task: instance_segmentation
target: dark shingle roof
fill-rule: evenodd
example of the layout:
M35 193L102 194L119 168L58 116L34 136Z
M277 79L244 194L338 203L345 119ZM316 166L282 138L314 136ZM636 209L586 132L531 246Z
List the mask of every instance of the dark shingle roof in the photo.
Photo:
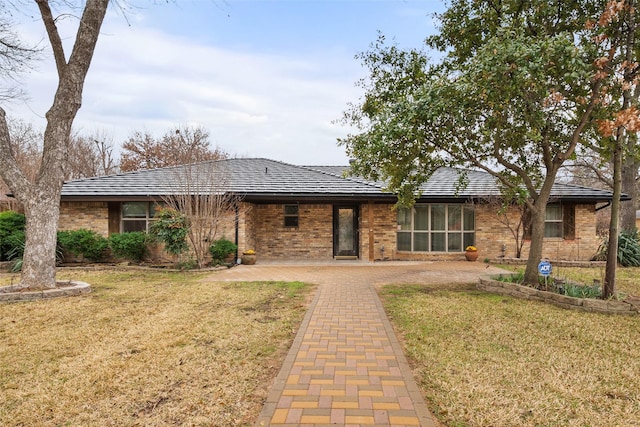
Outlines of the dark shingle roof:
M181 166L140 171L72 181L65 183L62 192L62 197L152 197L178 193L186 186L185 182L197 182L201 180L197 185L199 189L218 191L222 190L255 197L295 195L300 196L328 196L332 195L351 196L378 196L382 194L380 188L371 184L341 177L308 168L266 159L253 159L242 158L200 163L190 166ZM188 180L185 174L191 174L195 179Z
M240 158L194 164L190 167L182 166L140 171L72 181L65 183L62 192L63 199L103 199L160 197L185 191L185 174L191 173L201 182L197 186L199 191L228 191L243 195L246 199L319 198L395 198L392 194L385 192L383 183L370 181L357 177L346 177L342 174L349 169L345 166L297 166L263 158ZM479 198L500 194L494 178L485 172L467 171L468 185L457 193L456 188L460 170L449 168L440 168L422 187L422 200L445 200ZM606 201L611 199L611 192L592 188L563 184L555 184L552 197L580 201Z

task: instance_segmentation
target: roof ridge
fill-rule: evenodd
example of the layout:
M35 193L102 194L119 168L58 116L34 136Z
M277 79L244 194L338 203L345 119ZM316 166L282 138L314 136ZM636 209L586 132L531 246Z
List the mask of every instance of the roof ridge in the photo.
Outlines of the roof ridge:
M354 179L350 176L346 176L342 175L338 176L337 174L327 172L327 171L312 168L318 168L323 166L298 166L300 167L314 172L323 174L324 175L331 176L352 182L358 184L365 185L377 189L382 189L383 187L376 184L370 181L365 179L364 177L360 177L362 180ZM349 166L325 166L328 167L344 167L345 169L349 169Z

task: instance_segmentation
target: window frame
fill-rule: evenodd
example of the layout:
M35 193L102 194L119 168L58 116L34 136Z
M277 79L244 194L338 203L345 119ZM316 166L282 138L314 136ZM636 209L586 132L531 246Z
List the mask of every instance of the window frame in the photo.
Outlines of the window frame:
M545 229L543 239L551 239L576 240L576 203L559 203L548 203L545 210ZM531 215L528 209L525 213L525 227L523 235L525 240L531 240ZM547 224L560 224L559 228L560 234L559 236L547 236ZM549 211L549 207L555 207L559 206L561 210L560 219L548 219Z
M149 227L156 219L154 218L155 212L159 207L163 206L163 203L154 201L122 201L120 208L120 233L140 231L149 232ZM145 212L144 216L125 216L125 206L128 204L145 204ZM144 230L131 230L125 231L125 223L141 222L145 222Z
M283 207L283 226L286 228L299 228L299 204L284 204ZM295 208L295 213L287 212L287 208Z
M559 239L563 238L564 232L563 234L564 229L563 222L564 217L563 212L563 205L554 203L547 205L545 211L544 234L544 238ZM552 217L550 215L555 209L559 209L559 214Z
M408 215L408 208L399 208L397 216L396 247L399 252L426 253L464 253L466 246L475 245L475 208L472 204L452 203L416 203L410 210Z

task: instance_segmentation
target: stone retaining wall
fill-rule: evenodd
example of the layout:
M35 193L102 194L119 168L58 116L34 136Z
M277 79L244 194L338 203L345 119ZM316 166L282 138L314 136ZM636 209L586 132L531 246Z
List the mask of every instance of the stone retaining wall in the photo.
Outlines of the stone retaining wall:
M600 267L604 268L606 265L606 261L583 261L575 260L577 261L563 260L551 260L550 258L549 262L555 267L580 267L591 268ZM513 265L526 265L528 260L525 258L495 258L490 260L492 264Z
M634 315L639 313L640 307L629 302L625 301L592 299L586 298L577 298L559 294L552 292L544 291L513 283L499 281L488 278L480 278L477 288L484 291L502 295L506 295L521 299L546 302L562 308L601 313Z
M37 300L78 295L91 292L91 288L88 283L79 281L58 281L58 288L50 289L39 291L19 291L13 292L11 286L7 286L0 288L0 302L10 302L33 301Z

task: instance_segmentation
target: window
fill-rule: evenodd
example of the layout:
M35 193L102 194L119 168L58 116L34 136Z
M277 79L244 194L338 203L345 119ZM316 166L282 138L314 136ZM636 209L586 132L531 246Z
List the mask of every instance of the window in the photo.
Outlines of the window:
M298 227L299 223L299 205L284 205L284 227Z
M562 238L562 218L562 206L558 204L554 204L546 206L545 225L544 237L557 238Z
M546 206L545 227L545 232L544 237L555 238L561 238L569 240L575 239L575 205L569 204L550 204Z
M561 238L567 240L571 240L575 239L575 205L571 204L560 204L555 203L548 204L546 208L545 219L544 238ZM530 213L526 212L525 221L527 225L524 232L525 239L531 239L531 234L530 225L531 217Z
M426 252L463 252L466 246L475 244L475 214L472 206L457 204L417 204L411 209L399 209L397 215L398 219L397 226L397 247L399 251Z
M148 231L150 222L154 220L154 216L159 204L152 202L122 202L121 232Z

